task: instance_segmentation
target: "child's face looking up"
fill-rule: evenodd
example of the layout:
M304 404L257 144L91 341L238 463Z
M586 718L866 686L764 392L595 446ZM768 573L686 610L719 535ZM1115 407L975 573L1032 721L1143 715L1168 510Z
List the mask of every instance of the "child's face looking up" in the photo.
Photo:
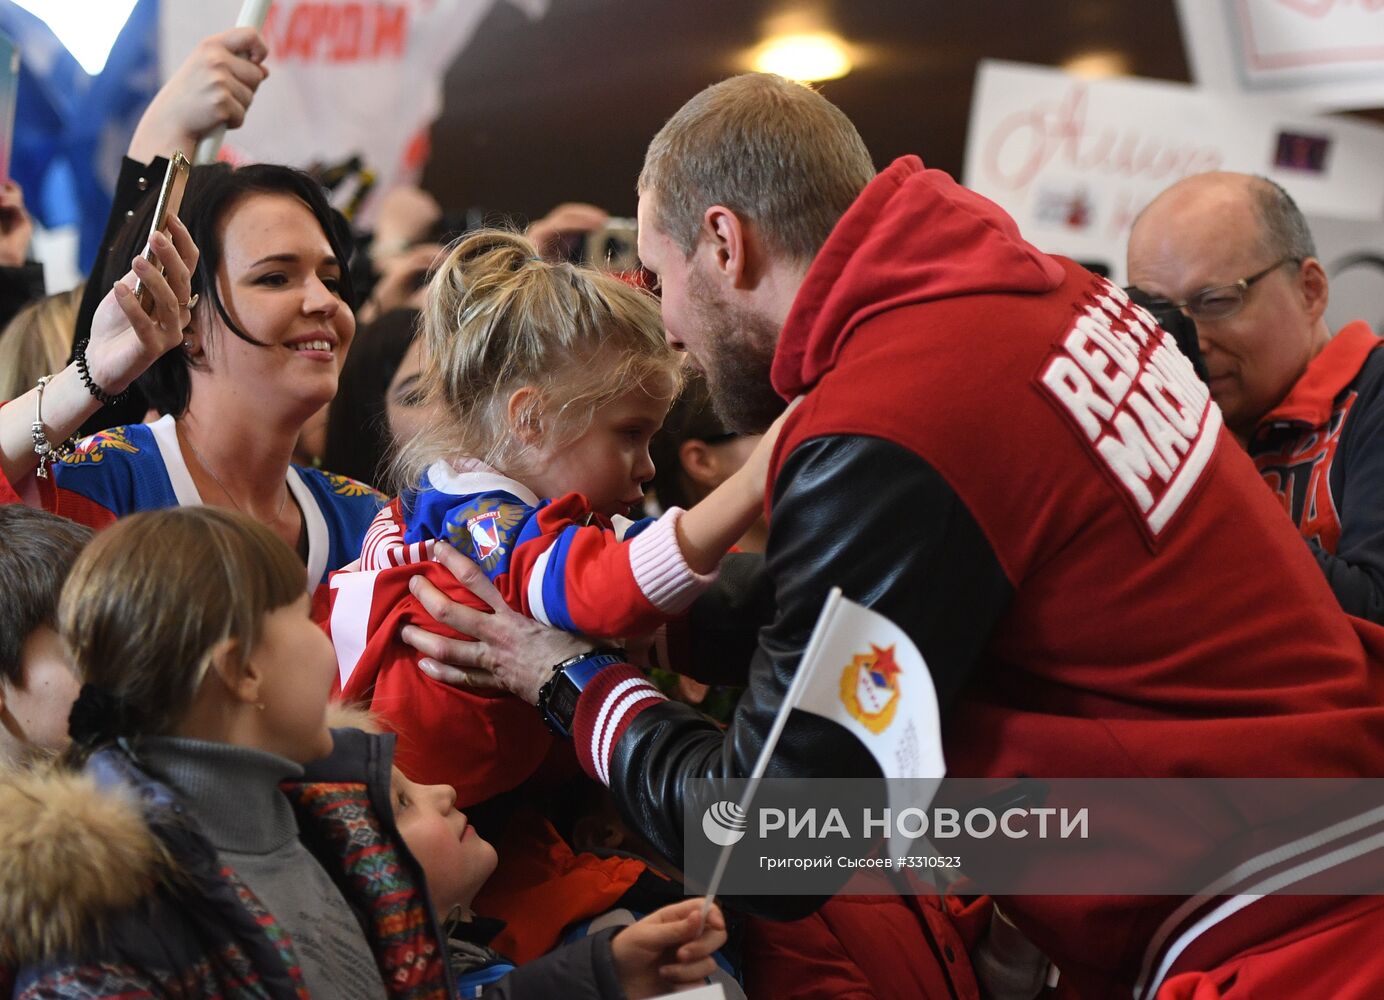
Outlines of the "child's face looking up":
M637 387L596 408L588 428L573 442L543 447L535 472L527 478L527 484L541 497L550 498L573 492L583 494L594 511L610 516L625 515L643 499L643 484L653 478L654 465L649 453L649 441L662 425L671 404L671 397L664 395L652 395ZM557 434L545 428L545 437L558 438Z
M392 770L391 794L400 835L424 871L433 906L443 919L457 906L469 912L474 898L496 867L497 857L494 848L471 827L465 815L454 808L455 792L449 785L420 785L410 780L396 766Z

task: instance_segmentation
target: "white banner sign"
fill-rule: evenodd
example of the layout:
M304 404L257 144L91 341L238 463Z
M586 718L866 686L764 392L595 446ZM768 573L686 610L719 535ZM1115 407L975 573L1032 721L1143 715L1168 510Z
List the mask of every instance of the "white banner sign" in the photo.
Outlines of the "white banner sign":
M1384 106L1384 3L1379 0L1178 0L1178 10L1196 82L1209 89L1248 95L1268 95L1292 99L1324 110Z
M275 0L262 31L268 45L270 75L258 90L244 126L227 134L220 158L236 162L277 162L300 166L340 166L356 156L376 180L372 199L395 184L416 182L429 155L428 128L441 111L443 75L497 0ZM243 0L166 0L161 4L160 57L161 79L166 79L203 37L233 27ZM546 0L511 0L535 17L546 11ZM347 196L358 178L342 186Z
M1306 213L1378 221L1384 213L1384 128L1353 121L1317 116L1258 101L1212 96L1186 85L1138 80L1086 81L1053 69L987 60L980 67L970 120L963 183L999 204L1015 218L1025 236L1041 249L1107 267L1113 281L1123 284L1125 247L1130 223L1151 198L1186 175L1221 169L1263 174L1286 187Z

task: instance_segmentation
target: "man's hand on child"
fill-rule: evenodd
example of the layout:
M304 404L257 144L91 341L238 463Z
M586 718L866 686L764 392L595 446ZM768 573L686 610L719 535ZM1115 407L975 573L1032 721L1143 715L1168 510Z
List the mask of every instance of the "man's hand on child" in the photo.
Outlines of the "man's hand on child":
M712 906L703 925L700 912L701 898L693 898L660 909L616 933L611 943L615 964L622 986L630 1000L660 996L680 987L701 982L714 973L717 968L713 953L725 944L727 937L724 917L718 906Z
M510 609L489 579L473 561L440 540L435 547L435 559L454 575L457 581L492 608L489 613L455 602L420 575L409 582L412 593L435 619L476 641L452 639L411 626L401 632L402 640L424 655L418 666L429 676L448 685L476 690L506 690L536 705L539 689L551 674L553 666L592 648L591 641L544 625Z

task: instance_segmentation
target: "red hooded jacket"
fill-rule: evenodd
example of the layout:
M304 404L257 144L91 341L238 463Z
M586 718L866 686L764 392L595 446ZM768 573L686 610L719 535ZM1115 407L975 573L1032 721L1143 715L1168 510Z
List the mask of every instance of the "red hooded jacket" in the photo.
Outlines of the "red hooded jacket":
M784 398L807 394L777 443L767 565L776 587L779 618L764 632L734 724L722 735L649 696L631 706L614 703L628 674L608 669L582 692L574 738L587 768L622 788L621 799L673 850L683 831L675 795L684 779L748 774L830 586L886 615L909 633L926 658L938 691L949 775L997 777L1269 777L1360 776L1384 773L1384 712L1378 682L1383 632L1344 616L1314 561L1170 338L1108 282L1030 246L998 207L906 156L876 177L842 218L809 268L781 335L773 369L774 386ZM1154 982L1169 943L1215 903L1170 918L1179 901L1152 897L1015 896L1003 908L1081 991L1101 996ZM1331 919L1334 901L1271 897L1223 917L1197 943L1197 962L1213 964L1289 929ZM839 728L794 713L770 774L834 776L858 767ZM1232 818L1207 821L1209 842L1237 834Z

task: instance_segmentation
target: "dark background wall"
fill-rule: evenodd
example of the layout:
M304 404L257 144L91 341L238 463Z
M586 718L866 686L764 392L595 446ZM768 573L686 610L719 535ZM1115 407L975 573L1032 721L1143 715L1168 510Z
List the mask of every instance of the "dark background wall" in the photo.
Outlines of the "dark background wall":
M423 182L451 212L473 208L531 219L563 200L592 201L622 216L634 214L634 184L648 139L685 100L707 84L745 69L743 53L762 40L775 18L806 17L828 25L863 52L864 60L849 76L822 84L820 89L855 121L879 166L906 152L919 153L929 165L960 175L977 61L989 57L1055 66L1090 49L1123 53L1133 76L1186 82L1190 77L1173 0L799 0L552 0L546 17L532 22L509 2L496 5L448 76L445 112L433 129L433 156Z

